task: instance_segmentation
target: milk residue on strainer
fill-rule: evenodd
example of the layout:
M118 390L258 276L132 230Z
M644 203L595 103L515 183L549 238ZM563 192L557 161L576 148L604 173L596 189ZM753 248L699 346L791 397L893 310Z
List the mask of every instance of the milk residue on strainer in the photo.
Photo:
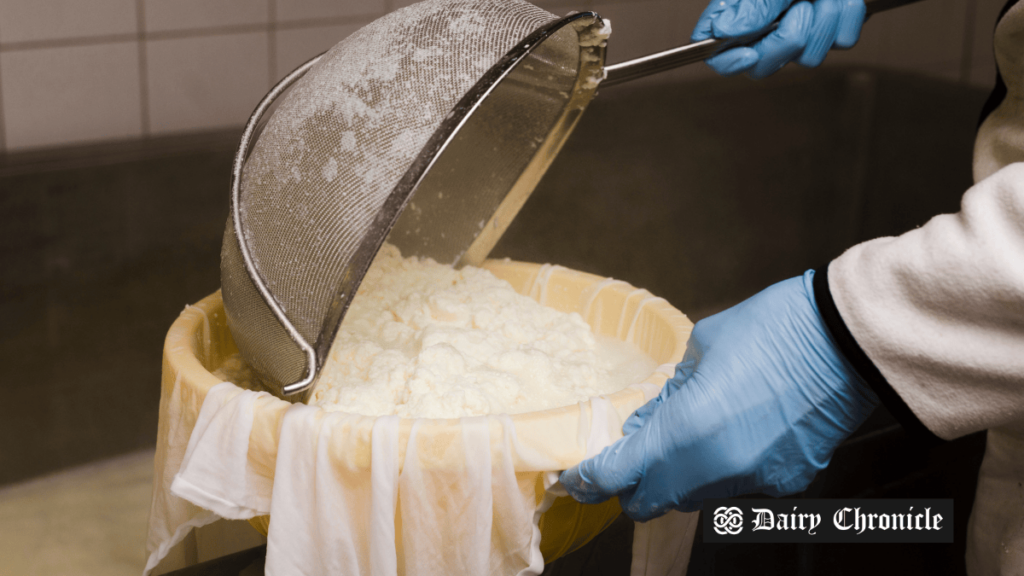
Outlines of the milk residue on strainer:
M286 77L261 102L247 124L233 168L231 209L222 250L222 289L228 324L241 353L266 389L290 400L304 400L310 393L348 307L368 267L386 238L404 253L459 265L481 263L518 211L571 132L603 76L605 23L592 11L558 18L522 0L429 0L392 13L372 23ZM262 120L270 107L277 106L268 122Z
M248 121L233 167L231 210L222 247L222 291L228 323L239 349L264 386L277 396L304 401L313 387L345 313L365 273L385 238L407 255L423 256L454 265L479 264L493 247L559 151L600 84L609 86L705 59L729 47L748 43L777 29L777 22L745 38L711 38L604 68L608 24L592 11L559 18L522 0L428 0L380 18L293 72L270 91ZM866 16L921 0L867 0ZM264 126L263 115L275 104L279 107Z

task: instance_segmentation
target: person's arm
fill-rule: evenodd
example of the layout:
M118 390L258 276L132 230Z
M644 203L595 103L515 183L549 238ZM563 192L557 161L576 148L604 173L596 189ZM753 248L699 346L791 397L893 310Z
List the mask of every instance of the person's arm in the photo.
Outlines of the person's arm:
M623 426L625 436L596 456L561 474L561 482L570 494L583 503L596 503L617 495L625 513L635 520L648 520L673 509L688 511L700 509L703 499L759 492L776 496L802 491L829 461L835 448L863 422L878 402L875 394L838 350L819 314L814 295L814 271L808 271L805 275L780 282L732 308L696 323L683 360L658 397L636 411Z
M977 184L964 195L960 212L936 217L923 227L895 238L881 238L856 246L830 264L826 295L833 302L844 326L887 385L876 387L883 399L897 395L898 401L885 403L899 419L904 404L902 423L917 419L941 437L951 438L1024 418L1024 57L1024 2L1008 1L1000 15L994 41L999 77L975 143L974 174Z
M693 31L692 40L696 42L712 38L736 38L746 36L764 29L782 15L777 29L750 46L729 49L707 60L707 64L720 74L728 76L745 72L753 78L762 78L775 72L793 60L806 67L815 67L821 64L831 48L848 49L857 43L865 16L864 0L821 0L793 2L793 0L711 0Z
M965 194L960 213L934 217L927 225L895 238L880 238L853 247L830 265L828 288L843 323L880 374L923 424L946 440L1024 418L1024 163L1015 163L980 182Z
M575 499L592 504L617 495L626 513L635 520L649 520L670 510L699 510L703 499L753 493L779 496L802 491L828 463L836 447L861 424L881 398L912 429L918 421L940 437L949 438L1024 418L1024 162L1005 168L966 192L961 213L938 216L922 227L895 238L880 238L856 246L831 263L825 276L813 272L776 284L747 300L696 325L682 362L659 396L635 412L622 428L625 436L598 455L561 474L562 484Z
M1007 7L996 30L995 50L1003 87L977 137L974 166L976 185L965 194L960 213L935 217L923 227L894 238L881 238L855 246L822 270L777 284L734 307L697 323L685 357L659 396L635 412L623 426L624 437L598 455L562 473L561 479L568 492L582 502L597 502L617 495L627 514L638 521L653 518L670 509L696 510L705 497L725 497L754 492L779 495L801 491L828 462L836 446L862 423L879 399L908 427L947 438L1024 419L1024 57L1024 2Z

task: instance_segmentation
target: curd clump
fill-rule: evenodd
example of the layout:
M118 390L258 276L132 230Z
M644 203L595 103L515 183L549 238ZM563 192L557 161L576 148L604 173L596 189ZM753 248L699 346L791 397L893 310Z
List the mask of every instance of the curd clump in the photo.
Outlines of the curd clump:
M656 367L654 361L629 344L614 339L596 337L579 314L558 312L516 292L510 284L483 269L468 266L458 270L429 259L402 258L397 248L386 244L368 271L344 319L310 402L327 410L378 416L448 418L499 413L520 413L568 405L617 390L648 377Z

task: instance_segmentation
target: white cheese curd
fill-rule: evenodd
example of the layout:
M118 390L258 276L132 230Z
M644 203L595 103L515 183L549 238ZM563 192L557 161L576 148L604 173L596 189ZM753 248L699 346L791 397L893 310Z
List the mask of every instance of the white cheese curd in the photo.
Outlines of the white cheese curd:
M385 245L363 280L343 322L310 402L325 409L372 416L393 415L404 417L450 418L488 414L529 412L573 404L593 396L612 393L648 377L657 364L632 345L612 338L596 337L580 315L562 313L515 292L511 285L485 270L469 266L457 270L429 259L402 258L396 247Z

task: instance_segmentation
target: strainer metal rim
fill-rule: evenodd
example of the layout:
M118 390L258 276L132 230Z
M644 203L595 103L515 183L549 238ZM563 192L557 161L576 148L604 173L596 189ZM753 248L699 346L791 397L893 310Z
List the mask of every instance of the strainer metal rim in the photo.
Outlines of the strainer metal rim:
M242 237L241 216L239 198L241 191L241 184L245 161L255 142L254 136L265 112L272 106L279 96L300 78L324 56L323 52L298 67L276 84L261 100L247 121L232 164L231 181L230 214L233 222L234 236L244 263L244 269L264 302L272 312L275 318L287 332L290 338L300 349L306 357L306 373L302 379L283 388L282 392L287 395L301 390L312 385L316 374L314 367L316 363L315 350L305 340L286 315L280 303L273 297L256 267L248 246Z
M354 253L329 307L315 345L309 344L286 315L282 306L270 291L258 269L243 237L240 201L242 173L263 115L284 92L320 60L323 54L314 57L291 72L275 85L259 103L246 123L232 166L230 208L234 234L246 272L261 298L291 339L306 357L306 372L302 379L281 387L281 395L288 396L312 390L320 371L322 358L326 358L346 311L361 281L384 241L426 174L474 112L516 65L546 39L566 26L588 18L594 24L601 25L602 21L596 12L579 12L552 21L538 28L512 48L478 80L456 104L434 132L381 206L370 228L380 225L386 233L366 236ZM592 98L597 86L580 83L585 67L578 68L577 89L589 92L583 102L583 107ZM604 67L604 54L602 49L597 67Z

